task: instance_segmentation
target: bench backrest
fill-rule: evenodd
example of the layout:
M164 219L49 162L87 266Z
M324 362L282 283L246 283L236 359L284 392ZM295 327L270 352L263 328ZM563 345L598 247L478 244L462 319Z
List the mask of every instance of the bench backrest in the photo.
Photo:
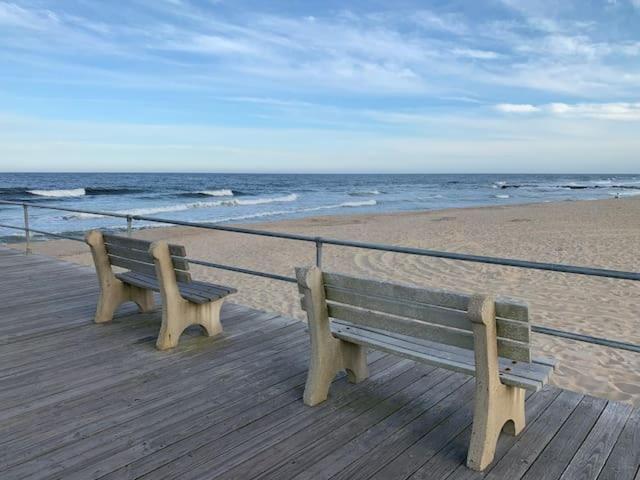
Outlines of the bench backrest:
M323 272L322 277L328 317L363 326L472 350L474 349L474 339L471 322L467 314L470 295L441 290L415 287L360 278L333 273ZM497 299L495 304L498 352L498 356L514 360L530 362L530 328L527 305L511 299ZM302 300L303 309L307 309L304 296Z
M103 237L110 264L119 267L135 272L156 276L156 272L154 260L149 251L152 242L142 240L108 234L103 234ZM183 283L187 283L191 282L191 276L189 272L189 265L186 256L186 251L183 246L169 244L169 250L177 281Z

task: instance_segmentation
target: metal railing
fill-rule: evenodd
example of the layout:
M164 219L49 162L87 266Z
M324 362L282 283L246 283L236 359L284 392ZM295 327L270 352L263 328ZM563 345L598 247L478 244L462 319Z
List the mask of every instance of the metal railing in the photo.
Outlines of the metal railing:
M28 255L31 251L31 232L59 238L84 242L82 238L39 230L31 228L29 222L29 208L47 209L100 216L126 219L126 229L128 237L132 235L134 220L228 232L306 242L314 244L316 265L322 267L323 245L329 245L382 251L405 254L521 268L634 281L640 281L640 272L635 272L532 261L457 253L417 248L303 235L222 225L193 222L137 215L80 209L13 201L0 200L0 204L22 206L24 210L24 226L8 225L0 223L0 227L25 232L25 250ZM530 325L533 332L640 353L640 345L551 328L538 325ZM262 277L296 284L296 279L292 277L229 265L188 258L189 262L202 266Z

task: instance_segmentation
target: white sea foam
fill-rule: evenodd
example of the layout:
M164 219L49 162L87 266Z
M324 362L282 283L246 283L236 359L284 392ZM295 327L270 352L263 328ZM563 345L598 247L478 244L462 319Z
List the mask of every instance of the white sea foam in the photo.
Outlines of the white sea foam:
M376 189L372 190L361 190L350 192L349 195L354 196L359 196L376 195L380 195L382 192Z
M233 196L234 194L232 190L230 189L220 189L218 190L209 190L201 191L197 192L198 194L217 197L218 196Z
M349 202L345 202L338 205L338 207L352 207L369 206L373 206L377 204L376 200L371 199L369 200L359 201Z
M633 191L629 192L609 192L609 195L619 197L627 197L636 196L640 195L640 191Z
M506 199L510 198L510 195L504 194L498 194L493 197L501 199Z
M218 223L233 221L237 221L258 218L297 213L301 213L343 208L352 208L364 206L372 206L378 203L374 200L365 200L367 201L355 202L347 202L331 205L325 205L313 207L282 210L277 210L258 212L250 214L226 217L222 218L217 218L210 221Z
M224 206L237 206L256 205L273 203L292 202L298 199L298 194L289 194L289 195L278 197L252 198L244 199L235 199L221 202Z
M38 196L49 197L77 197L83 196L87 193L84 188L76 188L78 189L46 190L28 190L28 193Z
M279 197L270 197L240 200L236 199L230 200L204 201L156 207L142 208L122 210L114 213L126 215L138 215L143 216L161 213L174 212L182 211L199 208L210 208L224 206L226 207L231 206L254 205L285 202L292 202L298 199L298 194L290 194L290 195ZM102 215L82 213L67 215L62 218L67 219L82 219L99 218L103 217Z

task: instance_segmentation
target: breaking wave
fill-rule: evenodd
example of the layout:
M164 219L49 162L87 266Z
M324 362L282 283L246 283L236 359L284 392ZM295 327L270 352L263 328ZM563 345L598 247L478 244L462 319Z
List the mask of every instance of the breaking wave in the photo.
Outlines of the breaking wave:
M290 195L279 197L270 197L238 200L238 199L213 201L207 202L204 201L157 207L141 208L124 210L113 212L125 215L138 215L142 216L162 213L183 211L198 208L209 208L223 206L231 206L254 205L287 202L292 202L298 199L298 194L290 194ZM79 219L100 218L104 215L85 213L77 213L79 214L65 215L63 218L67 220L72 219Z
M229 189L219 189L217 190L208 190L200 191L196 192L197 194L205 196L212 196L216 197L225 196L234 196L235 192L233 190Z
M78 197L86 195L86 190L83 188L76 188L78 189L54 190L27 190L26 193L37 196L62 198L63 197Z
M382 194L382 192L376 189L374 190L369 190L357 191L349 192L350 197L351 196L363 196L374 195L378 195Z

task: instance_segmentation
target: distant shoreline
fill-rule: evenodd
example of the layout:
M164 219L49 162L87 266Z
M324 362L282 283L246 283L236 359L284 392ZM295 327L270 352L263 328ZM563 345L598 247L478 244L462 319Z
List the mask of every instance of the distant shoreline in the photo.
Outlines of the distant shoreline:
M297 218L287 218L275 219L266 222L257 220L253 222L208 222L212 226L227 226L268 230L268 228L289 222L319 221L325 219L338 218L355 219L372 216L389 217L418 215L431 214L441 212L445 213L449 211L470 210L505 209L523 207L530 207L577 202L591 202L595 203L621 201L640 202L640 196L636 197L601 199L570 199L554 201L536 201L524 203L515 203L504 205L484 205L461 207L450 207L438 209L429 209L409 211L389 211L365 213L356 213L338 212L331 214L308 216ZM133 231L138 232L149 230L160 230L178 228L191 228L183 226L167 224L163 222L158 222L157 226L151 225L136 226L134 220ZM53 238L38 234L32 234L32 242L64 241L65 240ZM11 240L15 237L6 236L0 238L0 243L6 243L10 245L23 245L21 241ZM127 228L124 224L122 227L106 229L113 232L126 232ZM74 236L84 231L73 231L54 232L61 234ZM180 218L175 220L182 221Z

